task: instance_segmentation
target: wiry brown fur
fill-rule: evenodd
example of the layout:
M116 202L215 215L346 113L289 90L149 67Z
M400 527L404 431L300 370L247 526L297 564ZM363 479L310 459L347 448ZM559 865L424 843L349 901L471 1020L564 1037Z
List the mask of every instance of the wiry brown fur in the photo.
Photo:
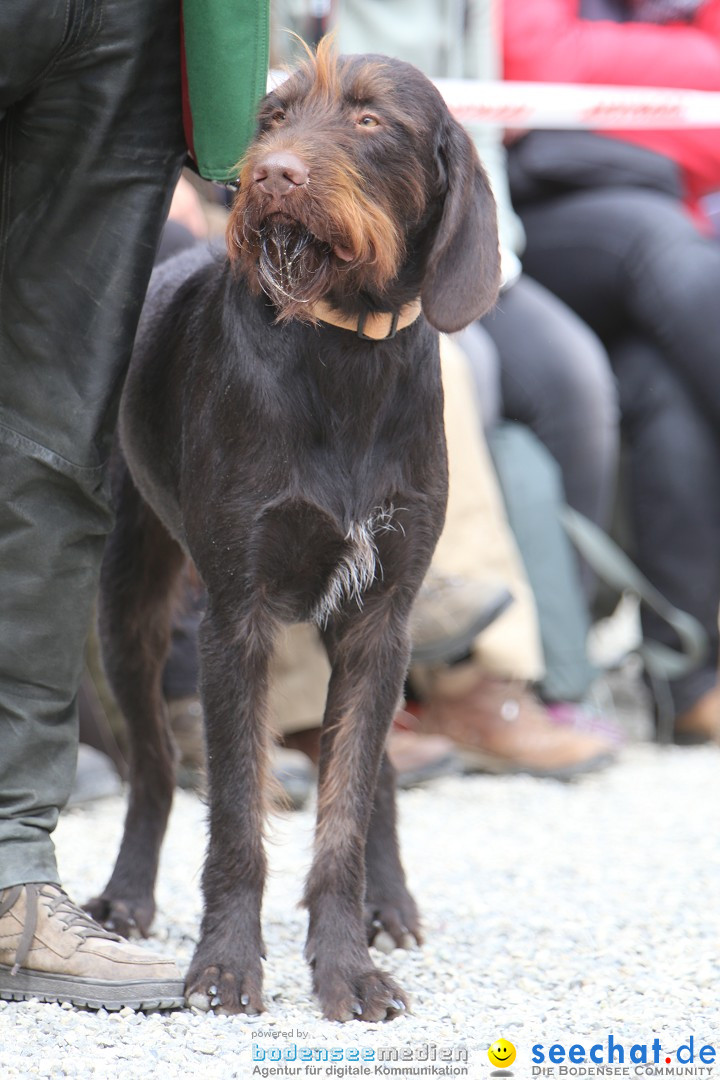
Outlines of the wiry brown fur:
M380 59L362 65L347 86L342 86L340 63L330 44L321 43L316 56L311 54L295 74L277 89L271 102L260 113L260 134L238 167L239 191L226 229L229 257L255 290L261 287L254 270L258 261L261 229L270 199L253 182L253 168L271 153L292 150L308 164L311 178L303 191L286 199L285 211L314 238L309 278L301 295L278 305L278 318L311 318L308 305L327 296L338 285L344 290L363 284L382 292L394 281L406 255L403 231L392 212L392 202L378 186L370 187L362 168L362 156L358 157L358 147L338 123L337 99L345 97L349 110L361 111L365 102L386 98L392 82L389 66ZM418 223L426 206L424 177L410 168L395 180L403 189L403 199L411 219ZM299 95L304 95L305 124L289 130L272 118L275 113L291 107ZM354 253L351 261L340 260L331 250L338 244ZM398 119L408 124L412 119L398 109ZM319 141L316 132L325 128L329 137Z
M418 911L405 882L396 839L393 776L383 745L402 690L409 653L408 619L443 523L447 483L437 329L455 330L482 314L495 299L498 276L497 234L492 196L469 139L451 117L435 88L413 67L384 57L334 57L327 46L260 105L258 134L241 169L241 187L228 229L229 260L193 250L160 267L151 284L122 401L117 519L102 574L102 629L107 668L128 720L134 749L130 804L120 856L107 888L90 906L93 914L123 930L149 928L158 853L172 797L172 758L159 686L170 630L171 599L187 552L206 586L209 604L201 630L202 696L207 738L210 839L203 875L204 909L200 938L185 982L188 1001L198 1007L229 1013L262 1010L263 795L267 762L266 710L269 663L278 625L313 620L320 628L332 668L321 741L316 845L305 892L309 923L306 952L325 1017L336 1020L393 1018L406 1008L405 994L371 962L366 945L382 929L401 947L420 937ZM423 315L380 342L311 318L309 304L320 299L351 325L368 312L398 314L421 298Z

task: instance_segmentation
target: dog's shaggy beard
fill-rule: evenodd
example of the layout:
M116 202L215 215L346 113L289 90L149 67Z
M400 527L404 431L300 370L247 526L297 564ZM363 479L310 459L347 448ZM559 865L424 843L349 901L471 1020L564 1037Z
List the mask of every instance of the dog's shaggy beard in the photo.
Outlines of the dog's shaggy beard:
M313 320L312 305L328 292L332 270L332 249L299 224L284 222L269 222L262 225L257 236L257 275L260 286L276 307L279 319L296 318Z

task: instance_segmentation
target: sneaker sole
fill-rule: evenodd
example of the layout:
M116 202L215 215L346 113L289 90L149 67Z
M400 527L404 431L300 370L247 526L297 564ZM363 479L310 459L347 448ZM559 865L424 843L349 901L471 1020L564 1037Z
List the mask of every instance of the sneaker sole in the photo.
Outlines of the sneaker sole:
M699 733L675 731L672 740L676 746L694 746L707 745L716 741L712 735L698 732Z
M457 752L463 763L466 772L479 772L497 775L528 775L536 778L569 781L576 777L608 767L617 760L616 755L610 751L600 753L583 761L566 766L542 769L528 765L522 765L481 751L459 746Z
M13 976L10 967L0 964L0 1000L10 1001L37 1000L50 1003L66 1002L76 1006L111 1011L116 1011L126 1007L137 1011L150 1011L176 1009L185 1005L183 980L131 980L123 982L109 982L102 980L57 974L33 972L21 969Z
M457 776L463 773L463 763L455 752L439 760L419 768L402 771L396 770L396 787L405 790L420 786L433 780L447 776Z

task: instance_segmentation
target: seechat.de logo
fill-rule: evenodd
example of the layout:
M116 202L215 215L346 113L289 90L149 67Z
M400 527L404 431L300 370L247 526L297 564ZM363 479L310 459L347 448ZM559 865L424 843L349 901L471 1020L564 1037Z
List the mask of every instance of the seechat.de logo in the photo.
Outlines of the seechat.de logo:
M594 1044L588 1047L577 1042L567 1046L557 1042L546 1048L544 1044L538 1043L532 1046L532 1061L535 1066L547 1065L574 1066L587 1064L595 1066L634 1065L638 1066L651 1065L686 1066L694 1064L708 1066L715 1064L716 1050L711 1044L696 1047L694 1036L690 1036L674 1050L663 1049L657 1037L650 1043L637 1043L627 1046L618 1042L611 1033L605 1043ZM653 1070L657 1074L661 1073L670 1074L674 1069ZM533 1068L533 1075L541 1073L543 1069ZM566 1076L576 1071L566 1070ZM635 1069L636 1074L646 1070Z

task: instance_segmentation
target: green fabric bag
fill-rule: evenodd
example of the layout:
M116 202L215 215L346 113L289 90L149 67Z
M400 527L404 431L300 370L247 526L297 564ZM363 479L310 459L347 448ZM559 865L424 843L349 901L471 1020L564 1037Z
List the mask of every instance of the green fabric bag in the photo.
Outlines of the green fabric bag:
M257 104L266 91L269 47L269 0L182 0L183 36L184 43L183 98L185 130L189 153L200 175L210 180L227 182L235 179L235 166L245 151L254 131Z

